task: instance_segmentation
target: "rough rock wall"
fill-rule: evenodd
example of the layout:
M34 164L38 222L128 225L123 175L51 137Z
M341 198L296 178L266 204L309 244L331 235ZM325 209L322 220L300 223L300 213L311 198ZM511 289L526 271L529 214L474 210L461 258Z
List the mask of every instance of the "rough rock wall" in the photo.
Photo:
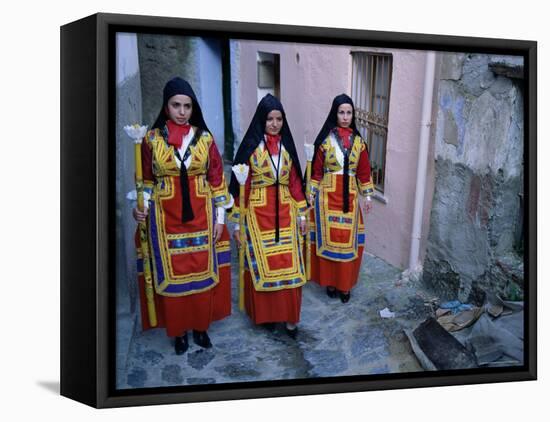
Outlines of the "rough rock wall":
M439 86L435 154L436 177L426 258L424 264L424 281L436 290L442 297L459 299L464 302L481 302L486 291L496 292L506 299L521 300L523 291L522 214L521 198L523 181L523 80L520 76L523 67L522 58L472 54L441 54L441 70Z
M139 64L141 79L143 119L144 124L151 126L157 117L162 105L162 94L165 83L174 76L179 76L189 81L197 96L200 96L198 79L197 52L195 46L197 39L193 37L189 37L148 34L138 34Z
M123 130L123 126L141 121L141 108L139 91L139 73L123 81L117 88L117 127L116 160L117 188L116 219L117 245L121 245L117 249L117 279L119 284L117 288L119 305L129 300L129 309L134 314L137 294L135 283L136 278L135 247L133 242L136 224L131 215L132 209L132 203L126 199L126 194L135 189L134 174L135 165L133 152L134 145L132 141Z
M126 125L142 122L140 78L137 55L137 40L134 34L119 34L117 38L117 69L115 163L116 179L116 212L115 216L116 240L116 355L117 382L124 374L130 341L135 328L136 316L138 312L137 292L136 255L134 243L134 236L136 224L131 215L132 204L126 198L127 193L135 189L134 174L134 143L126 134L122 128Z

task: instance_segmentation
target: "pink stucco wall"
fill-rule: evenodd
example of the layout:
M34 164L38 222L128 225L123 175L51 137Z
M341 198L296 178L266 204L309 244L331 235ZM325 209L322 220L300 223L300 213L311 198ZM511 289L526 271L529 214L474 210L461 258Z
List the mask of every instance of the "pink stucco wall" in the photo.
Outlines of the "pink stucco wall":
M409 50L368 49L392 54L393 60L386 158L386 178L383 198L386 202L376 201L372 211L367 219L367 251L380 257L393 265L403 269L408 267L414 205L421 116L424 84L424 75L426 56L425 52ZM433 189L433 148L429 148L431 156L428 160L428 175L424 208L421 247L421 257L424 257Z
M257 105L257 51L280 54L280 81L281 99L297 148L303 168L305 164L305 158L303 146L304 142L312 143L326 118L333 98L339 94L348 91L349 79L349 48L315 45L250 41L238 41L239 64L237 98L237 108L240 112L239 121L235 128L236 138L240 141L249 124Z
M414 202L426 53L418 51L366 48L360 47L352 50L391 53L393 57L393 64L388 125L385 192L373 201L373 209L366 219L367 241L367 251L402 269L407 269L411 237ZM285 108L303 167L305 163L302 145L304 141L313 142L327 115L333 98L343 92L350 94L351 76L351 47L248 41L239 41L236 46L238 57L237 106L240 111L236 133L239 141L248 125L257 105L257 78L256 55L258 51L280 54L281 78L281 100ZM424 257L433 189L433 148L430 149L420 256Z

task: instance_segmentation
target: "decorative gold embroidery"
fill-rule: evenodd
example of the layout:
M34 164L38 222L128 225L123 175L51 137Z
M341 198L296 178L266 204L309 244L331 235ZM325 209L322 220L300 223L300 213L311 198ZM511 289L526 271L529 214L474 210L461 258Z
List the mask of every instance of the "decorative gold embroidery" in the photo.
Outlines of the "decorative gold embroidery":
M374 186L372 182L372 179L369 179L369 181L365 183L361 183L357 180L358 185L358 189L361 195L364 196L369 196L373 194L374 192Z
M280 228L280 243L274 243L275 230L262 230L262 226L254 211L257 208L265 207L267 203L266 189L262 187L256 188L251 191L249 203L249 210L246 217L247 238L251 242L245 250L247 261L251 270L252 280L257 291L272 291L287 288L295 288L305 284L304 262L298 239L298 228L296 222L296 212L292 204L291 196L287 186L280 186L281 197L281 205L289 204L291 226ZM291 266L281 269L271 269L267 258L289 253L293 256ZM278 284L290 280L292 284Z
M251 169L251 188L245 220L245 226L247 235L246 258L255 289L259 291L272 291L298 287L306 283L303 257L298 235L297 216L300 207L305 208L305 201L296 202L292 197L288 188L292 163L290 156L286 150L282 150L279 175L280 206L288 205L290 212L290 226L280 228L279 235L279 242L275 243L275 229L265 229L265 222L260 222L255 211L267 206L267 188L276 184L276 177L267 151L259 146L250 157L249 162ZM270 263L274 258L291 253L291 263L284 268L271 269ZM238 221L239 212L236 206L230 217L231 221Z
M220 242L215 248L212 244L213 222L213 212L212 201L215 200L217 205L228 203L230 199L224 177L219 186L211 187L206 179L209 150L213 140L209 133L203 132L195 144L190 146L191 161L188 170L188 175L194 184L194 191L199 201L204 201L207 225L207 229L191 233L173 234L167 234L165 229L166 225L163 202L173 199L175 194L174 183L179 183L179 175L180 171L176 163L173 146L169 145L163 137L159 128L148 132L145 140L152 151L154 167L153 171L156 181L153 187L152 199L154 203L154 224L149 224L149 239L156 239L150 244L152 257L157 259L158 269L157 265L153 265L155 280L159 280L158 271L162 271L162 283L155 283L155 289L158 294L165 296L181 296L198 293L211 289L219 282L217 268L217 253L229 250L229 242ZM171 257L182 254L194 253L203 251L209 251L204 270L196 273L177 274L174 270ZM166 292L169 287L196 282L202 282L208 279L212 279L202 288L198 287L176 293Z
M195 273L177 274L175 273L170 256L188 252L186 251L174 249L169 247L171 240L204 237L206 238L206 244L189 247L189 252L196 252L212 249L211 239L213 234L212 225L212 206L205 206L206 220L208 223L208 229L204 231L173 235L167 234L164 229L166 225L162 202L173 198L174 189L172 185L176 179L172 177L164 177L165 192L169 192L169 195L156 195L155 200L155 213L158 241L155 243L158 245L164 274L164 279L161 284L155 283L155 290L159 295L168 296L182 296L181 293L171 294L164 291L169 285L175 285L184 284L199 280L203 280L209 276L213 278L214 283L203 289L194 290L187 292L183 295L197 293L208 290L215 286L218 282L218 274L214 270L214 253L208 253L208 263L204 271ZM209 197L209 191L205 181L205 175L194 178L195 187L197 196L201 201ZM158 280L157 266L153 264L155 279ZM152 238L152 226L150 225L150 238Z
M348 262L357 258L359 244L364 242L364 227L358 204L358 194L365 194L372 184L358 184L355 176L360 156L366 147L364 142L358 135L354 138L352 147L349 156L349 175L338 175L334 173L341 171L342 167L338 162L330 134L322 143L322 147L325 152L324 173L321 182L312 181L312 191L315 196L315 218L310 228L314 232L309 235L316 244L316 255L335 261ZM350 198L352 205L349 213L343 213L341 209L329 209L329 195L336 192L338 181L343 177L350 177ZM349 232L348 241L333 238L331 228Z
M267 149L263 149L259 146L251 156L249 161L250 163L252 179L251 181L253 187L266 186L274 185L276 182L276 176L273 171L271 163ZM286 150L283 150L283 154L281 158L281 169L279 173L279 181L280 185L288 185L290 178L290 170L292 163L290 156Z

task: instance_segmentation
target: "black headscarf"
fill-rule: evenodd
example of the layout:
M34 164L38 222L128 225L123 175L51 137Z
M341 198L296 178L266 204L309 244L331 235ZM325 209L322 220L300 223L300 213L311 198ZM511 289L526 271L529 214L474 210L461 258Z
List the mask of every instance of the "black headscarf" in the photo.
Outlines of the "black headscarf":
M195 135L196 138L204 131L210 132L204 120L201 108L194 92L190 84L180 77L174 77L166 83L163 92L163 102L162 107L156 120L151 129L159 128L168 140L166 124L168 117L165 110L168 104L169 99L176 95L185 95L191 98L192 102L192 113L191 118L188 123L197 128ZM193 220L194 216L191 203L188 182L188 177L183 157L179 157L181 162L180 167L180 182L182 198L182 222L184 223ZM175 153L179 156L178 152L174 149Z
M165 126L168 117L165 112L165 108L167 107L169 99L176 95L186 95L192 99L192 107L193 107L191 119L189 121L190 124L203 130L210 132L204 120L201 108L194 92L190 84L185 80L179 77L175 77L167 82L163 90L163 104L156 120L152 127L152 129L158 128L163 130Z
M352 100L347 94L340 94L334 98L330 111L322 128L316 138L314 143L315 151L314 149L313 163L315 160L319 147L327 137L331 131L332 131L338 126L337 121L337 115L339 106L343 104L348 104L352 106L352 120L349 127L352 129L354 135L361 136L356 126L355 117L355 108ZM349 211L349 177L346 177L349 169L349 158L347 153L344 153L344 167L343 171L344 175L343 180L343 191L344 195L343 202L343 212L346 213ZM338 137L337 133L334 135Z
M235 156L233 164L248 164L249 158L264 138L267 116L272 111L277 110L281 112L283 119L283 124L280 132L281 138L281 143L289 154L296 171L300 179L300 183L305 196L304 186L299 159L291 132L286 117L282 104L277 98L270 94L266 94L259 103L256 110L249 127L245 134L237 152ZM279 182L277 178L276 221L276 232L275 241L279 241ZM232 174L229 190L234 197L238 197L239 193L239 184L234 174Z

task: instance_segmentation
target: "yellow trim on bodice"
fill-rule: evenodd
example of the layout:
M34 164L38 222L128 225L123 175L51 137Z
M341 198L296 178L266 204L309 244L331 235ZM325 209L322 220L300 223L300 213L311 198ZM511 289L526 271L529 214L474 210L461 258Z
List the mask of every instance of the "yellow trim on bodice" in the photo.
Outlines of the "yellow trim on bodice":
M157 128L149 131L146 139L152 150L153 160L153 174L157 177L168 176L179 176L180 170L176 163L175 152L174 146L169 144L164 138L161 130ZM210 146L214 141L211 135L206 131L202 131L198 140L195 144L189 146L191 159L191 163L187 169L188 176L194 175L205 174L208 168L208 155ZM194 132L201 129L193 127Z
M273 169L267 148L262 149L259 145L250 157L251 177L252 187L257 187L274 185L276 182L276 175L273 170ZM290 171L292 164L292 160L286 149L282 149L282 156L280 160L279 183L281 185L289 185L290 177Z
M332 137L330 133L320 146L324 152L325 156L324 165L324 172L329 173L341 171L343 168L338 161L336 155L335 147L332 142ZM366 145L360 136L355 135L349 157L349 175L355 176L361 152L366 149Z
M151 149L153 172L155 180L151 195L152 201L149 218L149 240L154 272L154 284L156 293L163 296L184 296L198 293L211 289L219 283L218 268L218 253L227 249L228 244L216 245L212 244L214 220L213 203L217 206L229 203L230 198L223 176L218 186L212 186L207 179L210 147L214 141L211 135L206 131L201 132L196 142L188 147L191 160L187 172L189 179L189 187L195 206L200 206L201 216L205 218L205 224L183 226L180 232L173 233L175 224L173 217L175 207L179 207L174 201L176 193L180 188L180 171L175 158L174 146L169 145L161 129L155 129L148 132L145 138L146 145ZM194 254L207 253L202 264L197 264L195 271L182 264ZM172 234L167 231L169 218L171 227ZM201 130L193 127L194 131Z
M267 203L268 189L273 189L276 182L276 176L267 149L258 146L249 159L251 183L251 188L245 220L246 238L246 247L245 252L247 261L254 287L258 291L272 291L299 287L306 283L304 261L302 251L302 238L299 234L297 216L305 211L305 201L297 202L292 196L289 188L292 160L288 152L283 149L280 159L279 184L279 197L280 205L288 205L290 226L281 227L279 233L279 242L275 244L275 228L274 221L268 221L274 225L269 229L265 228L267 221L259 219L259 215L265 215L265 208L275 205ZM288 266L280 268L274 262L280 257L281 262L287 262L288 253L292 256Z

